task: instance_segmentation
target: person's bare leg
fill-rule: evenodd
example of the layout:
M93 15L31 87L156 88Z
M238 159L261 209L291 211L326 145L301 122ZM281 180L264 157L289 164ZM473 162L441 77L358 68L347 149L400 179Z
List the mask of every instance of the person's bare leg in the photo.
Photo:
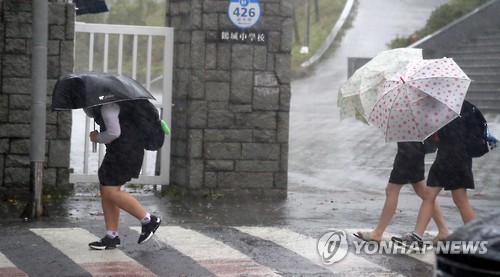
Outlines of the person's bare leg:
M447 227L442 211L437 199L435 199L434 204L432 216L432 218L436 224L438 231L437 237L440 241L447 237L450 233L449 229ZM426 181L424 179L423 181L413 184L412 185L414 190L419 197L423 199L424 194L426 189L427 189Z
M114 206L113 205L125 211L135 217L139 220L143 219L147 213L140 203L131 195L127 192L121 191L121 186L101 186L101 196L103 204L103 210L105 205L110 210L109 221L111 226L116 218L116 226L118 223L118 218L114 212L113 214L114 209L110 207ZM107 225L109 220L105 218Z
M437 238L438 240L442 240L449 236L451 232L450 231L447 226L441 208L437 199L436 198L434 205L433 213L432 218L436 224L438 231Z
M422 201L417 218L416 226L415 227L414 232L420 236L423 236L424 232L428 225L433 214L435 200L442 188L440 187L427 187L424 191L424 193L422 197Z
M385 191L386 193L386 197L384 205L380 216L379 221L375 229L370 232L371 238L378 241L382 240L383 234L385 230L390 223L394 215L397 208L399 195L402 185L394 184L389 182L386 187Z
M474 219L475 217L475 213L473 209L468 200L467 194L467 190L465 188L461 188L461 189L452 190L452 197L454 201L455 205L456 205L460 212L460 214L464 223L465 224Z
M106 193L108 189L104 189L106 188L102 186L100 186L101 197L101 201L104 217L107 232L108 231L118 231L118 225L120 212L120 208L108 197L105 197ZM121 187L117 187L118 189Z

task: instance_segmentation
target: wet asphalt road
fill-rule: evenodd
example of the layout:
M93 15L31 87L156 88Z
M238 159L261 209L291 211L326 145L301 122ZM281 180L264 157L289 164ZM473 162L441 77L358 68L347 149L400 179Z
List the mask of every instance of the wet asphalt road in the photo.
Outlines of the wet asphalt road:
M406 35L422 27L430 12L437 6L448 1L414 0L360 0L353 26L346 32L341 45L332 56L317 67L314 75L292 82L292 98L290 118L289 189L285 197L274 197L215 195L211 197L185 198L166 196L160 197L156 191L131 191L150 212L161 215L165 221L164 226L180 226L197 231L206 237L216 239L249 256L259 264L274 268L278 275L293 276L328 276L334 273L350 276L360 275L377 276L432 276L432 263L402 255L359 255L374 266L362 266L348 257L335 268L315 264L297 254L267 240L260 240L237 230L237 226L277 227L317 239L331 228L344 230L348 233L358 229L368 229L374 227L384 200L384 190L396 150L395 145L384 143L381 130L350 119L340 122L336 102L338 88L347 78L347 56L371 57L386 49L385 44L397 35ZM20 222L16 220L4 220L0 222L0 270L6 257L10 262L30 276L89 276L88 272L74 259L68 258L68 254L32 233L31 229L62 228L82 228L99 238L104 233L100 202L93 187L84 186L68 201L48 207L51 217L31 222ZM137 233L128 227L137 225L136 220L122 213L120 234L123 244L121 249L126 255L159 276L212 276L214 271L195 255L187 255L159 238L145 245L136 245ZM474 161L476 189L470 192L470 200L478 215L499 209L497 200L500 194L500 184L497 170L500 154L495 151ZM412 229L420 201L408 186L402 190L397 212L387 232L396 235ZM442 193L439 198L449 227L453 230L463 225L449 193ZM493 130L500 130L500 115L486 115ZM74 247L86 255L88 241L75 240ZM434 156L429 154L426 161L429 167ZM431 223L428 231L436 231L435 225ZM252 270L240 275L252 275ZM109 271L109 277L118 274ZM201 245L195 253L202 252Z

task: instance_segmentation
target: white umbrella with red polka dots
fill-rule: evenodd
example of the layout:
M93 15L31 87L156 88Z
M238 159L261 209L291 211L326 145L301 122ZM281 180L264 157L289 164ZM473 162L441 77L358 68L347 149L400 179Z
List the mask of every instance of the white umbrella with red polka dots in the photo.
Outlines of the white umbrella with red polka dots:
M460 115L460 111L471 80L451 58L443 58L414 61L408 63L406 67L388 79L380 89L378 95L378 99L369 116L369 120L384 131L386 142L411 141L422 141Z

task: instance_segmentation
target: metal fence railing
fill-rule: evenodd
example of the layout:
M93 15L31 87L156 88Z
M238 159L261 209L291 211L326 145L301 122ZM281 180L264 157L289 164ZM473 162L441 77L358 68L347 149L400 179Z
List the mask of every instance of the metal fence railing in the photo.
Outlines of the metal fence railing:
M92 24L75 22L75 46L74 57L75 63L74 72L89 71L113 72L126 74L143 84L155 97L157 101L152 101L159 111L163 120L170 126L171 122L172 79L173 61L173 28L167 27L133 26L123 25ZM91 183L98 182L97 171L104 155L104 147L100 146L97 153L92 153L88 135L93 125L93 121L80 110L73 110L73 121L71 151L71 166L74 170L70 175L70 183ZM170 136L166 136L166 140L163 147L157 151L146 151L141 176L131 182L137 184L146 184L165 185L169 183L170 152Z

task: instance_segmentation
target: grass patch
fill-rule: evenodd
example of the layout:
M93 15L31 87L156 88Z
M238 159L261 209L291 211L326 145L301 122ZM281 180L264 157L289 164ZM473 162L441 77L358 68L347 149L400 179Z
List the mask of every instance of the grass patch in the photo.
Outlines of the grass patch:
M301 70L300 65L314 55L333 28L343 10L347 0L309 0L310 6L309 49L309 53L305 54L300 54L300 49L304 46L304 42L306 35L306 8L305 1L298 0L294 0L294 7L295 25L294 38L292 52L292 71L297 72ZM316 16L316 9L315 2L317 2L319 16Z

